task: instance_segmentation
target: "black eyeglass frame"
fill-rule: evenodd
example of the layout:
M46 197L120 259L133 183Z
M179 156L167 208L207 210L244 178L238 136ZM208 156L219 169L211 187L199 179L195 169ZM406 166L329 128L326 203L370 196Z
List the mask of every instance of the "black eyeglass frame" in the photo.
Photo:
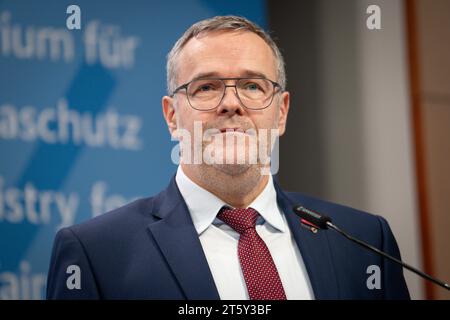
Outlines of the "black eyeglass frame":
M180 91L184 89L186 90L186 96L190 107L196 110L201 111L210 111L218 108L222 102L222 101L225 96L227 87L234 87L236 96L243 107L247 109L254 110L262 110L268 108L272 104L275 94L284 91L280 84L264 77L241 77L221 78L215 77L211 78L207 77L208 78L196 78L176 88L169 97L172 97ZM193 82L199 80L221 80L224 86L223 94L219 102L215 107L208 109L199 109L194 107L191 102L189 98L189 94L187 93L187 89L189 85ZM237 88L237 81L242 80L251 80L254 79L261 79L269 81L273 86L273 90L271 98L269 103L265 107L259 108L250 108L246 106L242 101L239 95ZM224 82L228 80L236 80L235 84L231 85L228 85Z

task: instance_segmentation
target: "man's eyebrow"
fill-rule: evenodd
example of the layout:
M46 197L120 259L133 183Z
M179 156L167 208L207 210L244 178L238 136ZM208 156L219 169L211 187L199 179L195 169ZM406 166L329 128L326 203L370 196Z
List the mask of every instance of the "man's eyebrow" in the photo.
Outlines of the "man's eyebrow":
M245 70L241 72L239 77L249 77L264 78L268 78L264 73L256 71L250 70ZM192 78L192 80L206 78L221 78L220 74L217 72L213 71L211 72L203 72L199 73Z

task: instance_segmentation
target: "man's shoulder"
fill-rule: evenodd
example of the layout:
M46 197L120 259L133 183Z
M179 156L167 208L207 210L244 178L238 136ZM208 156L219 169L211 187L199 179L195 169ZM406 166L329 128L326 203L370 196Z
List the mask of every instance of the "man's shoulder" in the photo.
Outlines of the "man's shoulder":
M124 240L138 233L145 232L146 226L158 219L154 214L155 210L158 210L159 203L161 199L163 191L158 194L153 196L137 199L120 207L75 225L62 229L59 233L67 233L68 231L82 242L91 243L107 242L110 241L112 242Z
M172 177L168 186L155 195L143 198L139 198L122 206L107 212L83 222L69 227L73 232L78 233L103 232L122 233L125 231L135 230L147 225L159 219L158 214L159 211L170 211L172 207L178 203L180 198L177 193L175 181Z
M354 237L362 240L373 245L378 248L382 248L395 256L400 256L394 235L386 219L379 215L348 206L317 198L306 194L291 192L285 192L285 194L290 200L293 205L300 204L307 208L327 216L331 218L333 224ZM341 248L360 248L345 239L340 235L334 232L327 232L328 238L332 240L333 245Z
M122 226L126 224L140 223L138 222L144 220L151 218L155 196L150 196L152 197L140 198L135 200L117 208L101 214L88 220L72 226L70 227L76 231L85 229L94 228L100 226Z
M69 231L73 235L80 241L85 244L92 243L99 243L105 241L110 242L120 238L134 230L151 217L151 215L146 208L151 207L152 197L148 198L138 199L121 207L105 213L80 223L61 230L60 232L65 232Z

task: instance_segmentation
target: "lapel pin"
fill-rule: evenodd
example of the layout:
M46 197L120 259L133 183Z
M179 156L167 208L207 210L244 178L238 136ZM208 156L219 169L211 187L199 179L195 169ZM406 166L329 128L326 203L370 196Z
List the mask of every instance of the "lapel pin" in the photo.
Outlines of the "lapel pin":
M315 234L318 232L318 227L304 219L300 219L302 220L300 221L302 226L306 228L310 231Z

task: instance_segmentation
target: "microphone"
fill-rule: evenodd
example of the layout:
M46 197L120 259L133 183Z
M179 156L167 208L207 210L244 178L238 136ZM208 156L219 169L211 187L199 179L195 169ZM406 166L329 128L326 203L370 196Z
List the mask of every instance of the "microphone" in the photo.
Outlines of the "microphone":
M400 265L405 268L430 281L450 291L450 285L423 272L414 267L409 265L398 259L361 240L355 238L339 228L333 224L331 218L327 216L321 214L317 212L306 208L301 205L295 205L293 208L294 213L302 219L302 223L307 222L307 224L314 227L318 229L326 230L330 228L334 230L348 239L367 249L376 253Z

